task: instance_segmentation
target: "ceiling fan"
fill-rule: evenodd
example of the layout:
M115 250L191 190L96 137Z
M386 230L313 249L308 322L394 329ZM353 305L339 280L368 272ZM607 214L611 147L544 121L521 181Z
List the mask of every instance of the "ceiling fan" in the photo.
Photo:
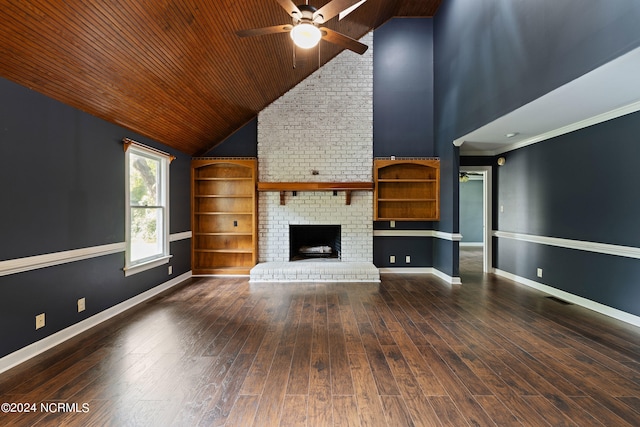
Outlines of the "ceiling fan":
M276 0L287 12L292 18L292 24L287 24L253 29L241 30L235 33L240 37L248 37L288 32L296 46L306 49L315 47L321 39L363 55L369 47L343 34L322 26L328 20L341 13L348 13L361 4L363 0L333 0L318 9L307 4L296 5L290 0Z

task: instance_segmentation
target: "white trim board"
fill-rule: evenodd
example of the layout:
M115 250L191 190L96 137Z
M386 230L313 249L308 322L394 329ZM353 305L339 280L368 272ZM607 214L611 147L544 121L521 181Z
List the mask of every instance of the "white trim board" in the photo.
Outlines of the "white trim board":
M455 241L459 241L462 239L462 235L458 233L451 233L434 230L402 230L391 229L387 230L373 230L373 237L433 237L438 238L444 240Z
M168 281L101 312L57 332L5 356L0 359L0 374L46 351L83 332L147 300L183 282L191 277L191 270Z
M430 267L413 268L409 267L405 268L401 267L394 267L392 268L379 268L380 274L430 274L435 276L439 278L447 283L451 285L461 285L461 281L460 277L453 277L446 274L437 269Z
M4 276L67 263L108 255L125 251L125 242L117 243L66 251L52 253L2 261L0 263L0 276Z
M637 259L640 259L640 248L634 247L594 242L567 239L516 233L497 231L494 230L492 234L495 237L527 242L578 250L625 257Z
M9 275L72 262L123 252L127 249L125 242L115 243L78 249L57 252L46 254L0 261L0 276ZM192 237L192 231L170 234L170 242L188 239Z
M499 269L494 269L494 273L497 275L524 285L541 291L566 301L627 323L635 326L640 327L640 317L605 305L558 289L541 283L530 280Z
M172 242L189 239L192 238L192 231L186 231L184 232L174 233L170 235L169 240L171 242Z

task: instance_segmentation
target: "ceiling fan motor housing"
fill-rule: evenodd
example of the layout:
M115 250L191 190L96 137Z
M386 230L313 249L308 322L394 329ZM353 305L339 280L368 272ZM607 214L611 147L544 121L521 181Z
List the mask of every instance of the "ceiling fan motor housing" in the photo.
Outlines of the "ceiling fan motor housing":
M304 4L297 6L302 16L297 16L299 15L295 12L292 14L294 26L295 25L303 22L315 25L322 24L324 23L324 19L322 15L319 14L315 15L318 9L313 6Z

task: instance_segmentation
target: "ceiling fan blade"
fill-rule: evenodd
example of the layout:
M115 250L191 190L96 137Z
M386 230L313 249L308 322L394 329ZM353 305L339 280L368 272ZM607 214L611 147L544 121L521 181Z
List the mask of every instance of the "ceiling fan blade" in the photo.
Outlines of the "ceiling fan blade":
M339 18L337 19L341 20L361 6L367 1L365 0L360 0L360 1L356 3L350 7L344 10L339 13Z
M323 18L323 22L326 22L344 10L352 6L361 0L332 0L316 11L313 15L314 19L321 14Z
M298 16L301 16L301 13L298 7L290 0L276 0L280 5L283 9L285 9L290 16L292 16L294 12L298 14Z
M319 28L323 33L322 39L329 42L333 43L342 47L348 49L361 55L367 52L368 46L360 42L341 33L337 32L325 27Z
M293 28L292 25L277 25L275 26L267 27L251 29L237 31L236 34L240 37L248 37L279 33L288 32Z

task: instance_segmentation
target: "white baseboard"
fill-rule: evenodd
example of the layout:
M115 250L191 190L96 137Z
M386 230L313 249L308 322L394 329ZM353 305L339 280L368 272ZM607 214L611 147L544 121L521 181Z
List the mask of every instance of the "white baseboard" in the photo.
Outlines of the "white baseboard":
M453 277L446 274L434 268L432 274L433 274L446 282L451 285L461 285L461 278L459 277Z
M454 285L460 285L461 281L460 277L453 277L446 274L432 267L422 268L398 267L393 268L379 268L379 272L382 274L388 273L395 274L429 274L434 275L449 284Z
M631 314L605 305L561 290L532 280L521 277L499 269L494 269L494 273L499 276L512 280L519 283L544 292L561 299L616 319L636 326L640 327L640 317Z
M151 298L179 284L188 279L192 276L191 270L149 290L79 322L5 356L0 359L0 374L34 357L95 326Z
M484 243L482 242L460 242L460 247L484 247Z

